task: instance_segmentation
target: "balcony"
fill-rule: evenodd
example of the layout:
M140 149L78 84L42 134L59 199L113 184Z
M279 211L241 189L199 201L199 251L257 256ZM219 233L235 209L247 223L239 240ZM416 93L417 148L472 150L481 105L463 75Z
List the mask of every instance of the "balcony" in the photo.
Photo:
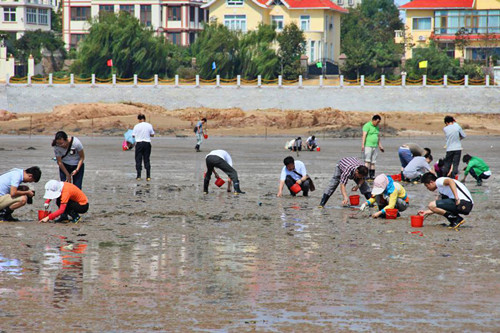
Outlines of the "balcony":
M35 4L35 7L52 7L52 2L49 0L1 0L2 5L17 6L32 6L32 8Z

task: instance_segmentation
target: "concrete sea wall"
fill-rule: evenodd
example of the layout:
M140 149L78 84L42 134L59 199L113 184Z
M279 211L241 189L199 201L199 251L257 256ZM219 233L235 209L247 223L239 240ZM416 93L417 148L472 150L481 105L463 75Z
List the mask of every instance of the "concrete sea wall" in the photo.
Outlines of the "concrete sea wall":
M487 87L483 86L425 87L418 86L354 87L329 87L307 86L300 88L293 86L280 88L276 86L264 86L260 88L253 86L243 86L239 88L235 86L202 86L198 88L191 86L179 86L181 87L142 85L137 86L87 85L31 85L5 85L0 85L0 109L18 113L37 112L49 112L57 105L77 103L90 103L103 102L107 103L126 102L138 102L159 105L169 109L179 109L189 107L228 108L236 107L244 110L265 109L269 108L306 110L329 107L347 111L385 112L396 111L454 113L495 113L500 112L500 87L496 86Z

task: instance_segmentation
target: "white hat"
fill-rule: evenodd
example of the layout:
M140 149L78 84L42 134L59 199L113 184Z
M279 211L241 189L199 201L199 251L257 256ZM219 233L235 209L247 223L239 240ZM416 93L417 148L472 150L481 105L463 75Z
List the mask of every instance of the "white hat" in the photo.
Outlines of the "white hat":
M372 192L371 192L373 196L381 194L384 192L389 182L388 177L384 174L380 174L374 179L374 183L373 187Z
M51 199L49 200L55 199L61 196L61 192L63 187L63 182L55 180L49 180L45 185L45 191L44 198L47 199Z

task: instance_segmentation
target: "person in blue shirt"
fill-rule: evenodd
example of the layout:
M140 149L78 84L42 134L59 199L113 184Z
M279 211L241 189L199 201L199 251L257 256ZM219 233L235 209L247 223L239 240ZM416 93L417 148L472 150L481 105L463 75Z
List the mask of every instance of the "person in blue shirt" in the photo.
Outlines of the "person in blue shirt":
M296 195L291 188L294 184L300 185L302 191L304 196L308 196L309 190L314 191L314 185L312 185L312 181L307 173L306 168L303 162L296 160L291 156L287 156L283 161L284 165L281 172L279 188L277 196L281 198L285 183L288 189L289 189L292 196Z
M1 175L0 176L0 220L12 222L18 221L18 219L12 216L13 211L23 206L27 203L31 203L35 192L29 189L22 189L20 185L23 182L38 182L41 176L41 171L39 167L34 166L25 170L21 169L15 168Z

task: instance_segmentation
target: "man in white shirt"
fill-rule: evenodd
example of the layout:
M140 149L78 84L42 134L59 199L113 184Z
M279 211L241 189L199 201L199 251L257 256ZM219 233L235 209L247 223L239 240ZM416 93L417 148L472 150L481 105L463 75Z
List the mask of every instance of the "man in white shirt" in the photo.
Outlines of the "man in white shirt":
M403 170L403 176L410 181L419 181L422 175L428 172L435 174L435 172L430 165L433 159L432 155L428 154L424 156L417 156L412 158L412 159Z
M133 131L132 135L135 139L136 143L135 157L136 165L137 176L137 180L141 180L142 162L144 160L144 166L146 170L147 174L147 181L151 181L151 169L150 165L151 145L151 139L154 135L154 131L152 125L146 122L146 117L142 113L137 116L139 123L135 125Z
M18 221L18 219L12 216L13 211L23 206L27 203L32 203L32 198L35 194L34 190L22 189L20 184L23 182L38 182L41 176L41 170L36 165L25 170L21 169L15 168L1 175L0 176L0 220L12 222Z
M232 166L232 159L230 155L224 150L212 150L206 157L207 171L204 178L204 193L208 195L208 189L212 173L214 173L217 179L219 176L214 169L217 167L225 173L226 173L229 178L228 183L228 187L227 191L231 193L231 183L233 183L235 194L242 194L246 193L241 191L239 183L238 175L236 171Z
M427 173L422 176L422 182L429 191L434 191L437 189L442 199L430 202L426 211L419 211L419 215L426 216L434 213L445 216L450 223L449 227L458 230L458 227L466 221L458 214L468 215L472 209L474 204L471 194L464 184L456 180L446 177L437 178L433 173Z
M310 178L307 174L306 168L303 162L296 160L291 156L287 156L283 162L285 166L282 169L280 178L279 189L277 194L278 198L282 196L283 189L285 184L290 191L291 196L297 195L290 189L294 184L298 184L303 192L303 196L308 196L309 190L313 191L313 187L312 182Z

